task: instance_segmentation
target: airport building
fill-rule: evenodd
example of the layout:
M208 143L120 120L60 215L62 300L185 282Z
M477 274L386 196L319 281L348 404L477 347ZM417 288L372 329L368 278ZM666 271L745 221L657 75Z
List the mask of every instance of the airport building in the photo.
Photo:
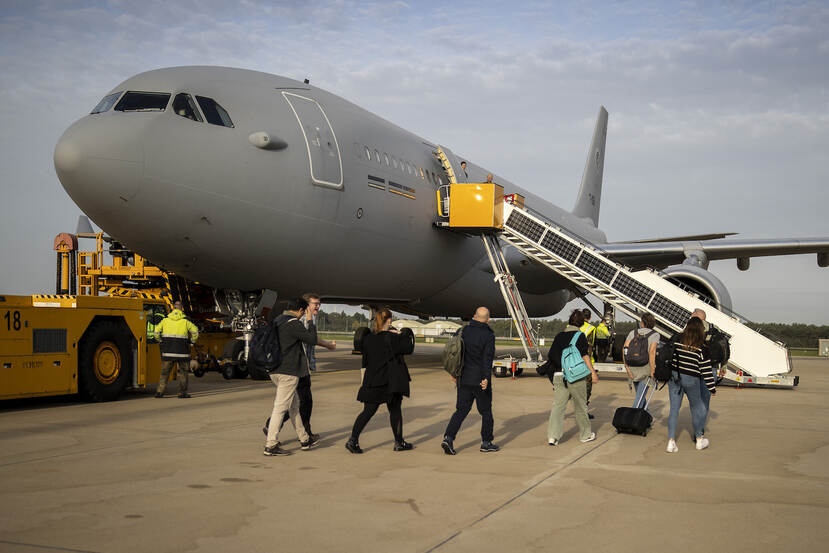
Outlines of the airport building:
M450 335L454 334L462 325L451 321L443 320L436 320L425 323L421 323L415 320L402 319L392 322L393 327L399 330L403 328L410 328L416 337L434 337Z

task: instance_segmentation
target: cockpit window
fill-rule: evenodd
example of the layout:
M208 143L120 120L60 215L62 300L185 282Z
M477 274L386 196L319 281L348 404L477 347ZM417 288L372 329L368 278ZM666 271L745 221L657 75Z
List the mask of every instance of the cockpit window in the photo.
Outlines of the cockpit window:
M168 93L144 92L136 92L130 91L123 96L114 109L117 111L164 111L171 95Z
M202 122L202 119L198 112L192 99L189 94L181 93L174 98L172 106L174 112L178 115L194 121Z
M122 91L118 91L120 92L113 93L106 96L99 102L91 112L91 114L95 114L105 112L109 110L115 103L120 95L121 95Z
M234 126L226 110L223 108L213 99L197 95L196 98L208 123L221 126L233 128Z

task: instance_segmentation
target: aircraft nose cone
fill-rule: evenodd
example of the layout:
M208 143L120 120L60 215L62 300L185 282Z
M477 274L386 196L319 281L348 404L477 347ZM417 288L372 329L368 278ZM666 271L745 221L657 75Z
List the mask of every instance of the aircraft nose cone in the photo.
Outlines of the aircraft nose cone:
M78 121L67 129L56 144L54 155L54 164L57 175L68 194L85 213L97 221L100 215L121 207L138 193L143 175L143 158L142 129L127 118L102 114L88 116Z
M79 168L81 161L81 153L75 141L71 137L67 138L65 135L57 143L54 154L54 163L57 171L64 173L71 173L75 171Z

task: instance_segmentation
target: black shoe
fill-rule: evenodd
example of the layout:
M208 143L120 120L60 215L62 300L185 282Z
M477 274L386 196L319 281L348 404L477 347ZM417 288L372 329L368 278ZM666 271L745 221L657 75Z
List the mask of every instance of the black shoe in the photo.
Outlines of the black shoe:
M591 420L595 419L595 416L593 414L589 413L588 414L588 419Z
M456 452L453 446L453 441L447 437L444 437L443 442L442 440L441 445L446 455L456 455Z
M404 440L400 442L395 442L394 449L394 451L406 451L411 450L413 449L413 445Z
M320 438L320 434L316 433L308 432L308 434L312 442L313 441L315 443L319 442Z
M193 397L188 393L186 392L182 392L178 394L179 399L180 398L189 398Z
M156 398L162 398L164 397L164 393L162 392L155 392L157 393L153 396Z
M300 443L302 451L303 450L308 450L318 444L319 440L314 438L314 435L310 435L307 441L303 442Z
M353 454L362 454L363 452L359 445L356 441L350 439L346 442L345 447L346 449Z
M269 456L283 456L290 455L292 452L285 450L281 448L279 442L273 446L269 447L265 447L264 451L264 455Z
M490 441L486 441L488 442L482 442L480 449L481 452L496 452L500 450L500 447Z

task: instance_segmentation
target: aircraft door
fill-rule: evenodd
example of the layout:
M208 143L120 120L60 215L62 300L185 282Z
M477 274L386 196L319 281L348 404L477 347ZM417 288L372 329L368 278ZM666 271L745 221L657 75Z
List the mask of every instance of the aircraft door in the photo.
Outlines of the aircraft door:
M304 136L309 157L310 171L312 182L318 185L338 189L343 188L343 173L339 147L332 127L322 107L315 100L292 93L282 91L283 95L293 110Z

